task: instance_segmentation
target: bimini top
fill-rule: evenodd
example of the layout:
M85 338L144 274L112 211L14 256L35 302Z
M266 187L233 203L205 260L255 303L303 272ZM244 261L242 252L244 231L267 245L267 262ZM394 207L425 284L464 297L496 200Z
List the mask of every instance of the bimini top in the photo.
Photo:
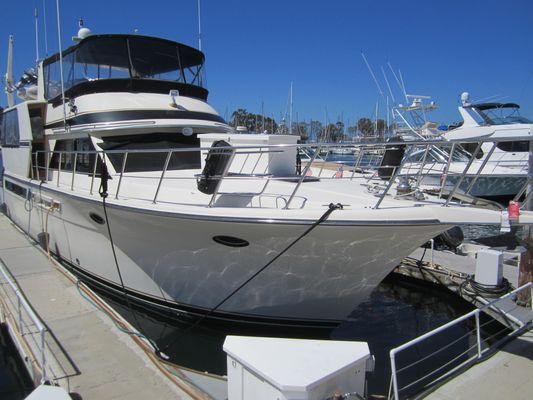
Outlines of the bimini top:
M533 123L529 119L524 117L519 114L519 105L515 103L481 103L475 104L464 105L460 110L461 113L465 122L470 121L468 124L481 125L479 126L490 125L500 125L523 124L529 124Z
M77 44L66 49L63 53L64 84L66 97L73 97L89 93L124 91L136 92L167 93L173 89L178 89L181 95L207 100L208 91L203 87L203 76L204 54L198 50L183 44L164 39L138 35L102 34L88 36ZM45 98L53 102L60 97L60 55L56 54L43 61Z
M481 103L477 104L472 104L468 106L480 110L484 110L502 108L520 108L519 104L513 103Z

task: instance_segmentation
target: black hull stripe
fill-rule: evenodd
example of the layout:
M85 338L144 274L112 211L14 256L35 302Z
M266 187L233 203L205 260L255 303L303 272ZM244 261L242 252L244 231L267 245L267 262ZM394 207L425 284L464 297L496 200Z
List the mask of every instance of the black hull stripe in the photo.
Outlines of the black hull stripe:
M171 110L125 110L123 111L99 112L80 115L66 120L67 124L72 127L74 126L95 123L103 123L120 121L141 120L164 119L181 119L202 120L226 124L223 118L214 114L199 112ZM64 126L63 120L45 126L45 130Z
M171 310L175 313L177 317L188 317L193 320L200 318L209 313L210 309L196 307L175 302L148 295L137 291L122 287L106 279L99 277L80 267L73 264L64 258L60 258L61 263L75 274L90 283L103 289L111 290L116 295L124 295L124 290L130 299L138 302L142 305L148 304L158 309L162 309L167 312ZM294 327L322 329L332 329L338 325L343 321L337 320L325 320L293 319L277 317L262 317L253 315L216 311L210 314L206 319L250 325L260 325Z

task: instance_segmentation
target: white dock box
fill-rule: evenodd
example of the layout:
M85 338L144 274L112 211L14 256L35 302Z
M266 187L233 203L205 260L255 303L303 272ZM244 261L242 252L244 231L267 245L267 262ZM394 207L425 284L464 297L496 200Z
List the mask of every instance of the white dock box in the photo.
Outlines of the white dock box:
M488 249L484 249L477 252L476 258L475 281L480 284L491 286L497 286L501 285L503 276L503 257L502 252Z
M314 340L254 337L227 336L223 348L227 354L228 400L321 400L335 395L356 392L362 396L364 395L367 365L373 365L373 360L366 342Z

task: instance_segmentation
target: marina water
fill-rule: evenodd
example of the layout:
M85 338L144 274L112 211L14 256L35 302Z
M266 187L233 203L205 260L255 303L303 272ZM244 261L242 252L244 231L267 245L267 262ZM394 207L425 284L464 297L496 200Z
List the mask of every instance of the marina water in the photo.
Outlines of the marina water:
M375 358L375 369L368 377L368 393L378 395L387 395L390 378L390 365L389 350L437 327L473 309L471 305L450 292L432 285L428 287L396 274L391 274L372 293L368 301L360 304L341 325L329 332L285 331L265 329L255 330L238 328L232 329L201 325L192 327L161 317L157 318L143 311L136 309L132 312L123 302L107 297L108 301L125 317L145 335L156 342L161 351L170 356L172 362L201 371L222 375L226 375L226 356L221 347L227 334L342 340L367 341L371 352ZM441 340L450 342L461 336L466 334L465 340L469 341L469 327L463 327Z

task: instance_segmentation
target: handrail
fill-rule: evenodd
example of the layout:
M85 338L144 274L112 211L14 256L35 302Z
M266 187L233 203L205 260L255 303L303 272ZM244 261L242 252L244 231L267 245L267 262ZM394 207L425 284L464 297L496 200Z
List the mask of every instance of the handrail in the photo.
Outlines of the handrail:
M6 266L3 260L0 257L0 271L17 297L18 301L17 305L18 319L18 328L23 336L24 334L21 307L25 310L28 315L39 331L41 340L40 346L41 356L41 364L42 374L40 383L43 383L47 381L46 364L45 336L46 330L44 326L31 307L18 287L9 276L6 270Z
M474 160L473 156L469 161L467 166L462 172L449 170L458 141L438 141L419 140L410 141L379 143L373 142L264 145L255 146L251 145L229 146L238 155L247 155L239 159L240 164L236 169L242 173L244 169L252 169L252 175L257 169L264 154L275 152L282 152L291 149L304 149L306 154L313 153L307 162L302 175L295 182L291 193L287 195L287 202L283 208L288 209L305 179L306 174L323 150L329 151L332 147L356 149L360 152L354 159L350 180L354 179L356 169L362 165L364 157L375 149L379 149L380 158L388 145L403 145L408 146L407 154L421 148L425 148L422 163L418 161L406 163L406 156L398 167L390 167L393 172L393 177L384 185L376 185L377 200L372 208L379 208L384 199L391 191L397 178L401 176L413 176L419 186L423 175L430 173L434 175L439 172L433 168L428 169L428 165L434 164L428 157L429 149L451 145L451 152L441 150L443 154L449 154L446 166L442 172L441 185L436 187L440 189L440 195L444 196L444 188L449 177L457 176L458 180L454 185L452 193L456 191ZM115 185L114 199L119 198L123 181L131 176L127 173L128 156L133 154L152 153L166 153L166 159L155 182L153 196L149 199L153 204L157 203L164 182L167 178L167 174L171 158L175 153L197 151L203 153L209 151L209 148L195 147L191 148L147 149L84 151L69 152L65 151L44 151L47 160L45 166L36 165L37 172L42 168L46 168L46 180L54 179L49 173L51 168L56 174L56 185L65 184L60 178L62 174L67 173L78 174L78 156L87 155L95 155L91 173L84 170L80 173L91 176L87 189L93 196L94 182L97 177L98 162L106 162L101 158L114 154L123 154L122 165L117 167L116 176L119 180ZM488 162L488 157L478 169L468 187L468 193ZM321 163L318 174L319 179L328 179L322 173L328 160L327 155L320 159ZM74 168L63 165L68 154L72 154L69 160L73 160ZM268 158L267 163L261 161L261 167L266 164L267 171L271 166L272 158ZM380 168L372 163L367 166L365 158L365 170ZM38 163L40 151L35 151L36 157L32 157L32 162ZM69 176L71 191L75 186L74 176ZM250 155L255 153L260 155L250 164ZM220 179L234 179L230 174L225 174ZM445 203L448 204L453 196L449 196ZM487 143L500 141L487 139ZM283 178L274 176L272 180ZM514 138L505 138L506 142ZM517 173L516 176L520 176L524 173ZM460 142L469 142L467 139ZM260 149L255 152L251 149Z
M455 371L473 361L474 358L480 359L486 352L490 350L490 347L482 349L482 345L480 323L479 317L481 312L489 308L494 308L496 304L506 299L514 297L518 293L529 288L533 299L533 282L529 282L504 295L499 298L489 302L481 307L474 310L416 338L390 350L391 374L392 389L395 400L400 399L397 373L401 370L397 370L396 363L396 355L402 351L407 349L448 329L457 325L462 322L467 320L472 317L475 317L476 333L476 337L477 353L475 357L471 357L452 369ZM533 321L533 301L530 308L532 312L529 321L525 323L513 317L513 322L519 326L508 335L513 334L522 329ZM416 364L412 363L401 369L404 370ZM405 389L412 384L408 384L401 389ZM493 345L494 348L499 342ZM391 392L388 397L391 398ZM448 375L451 371L445 374Z

